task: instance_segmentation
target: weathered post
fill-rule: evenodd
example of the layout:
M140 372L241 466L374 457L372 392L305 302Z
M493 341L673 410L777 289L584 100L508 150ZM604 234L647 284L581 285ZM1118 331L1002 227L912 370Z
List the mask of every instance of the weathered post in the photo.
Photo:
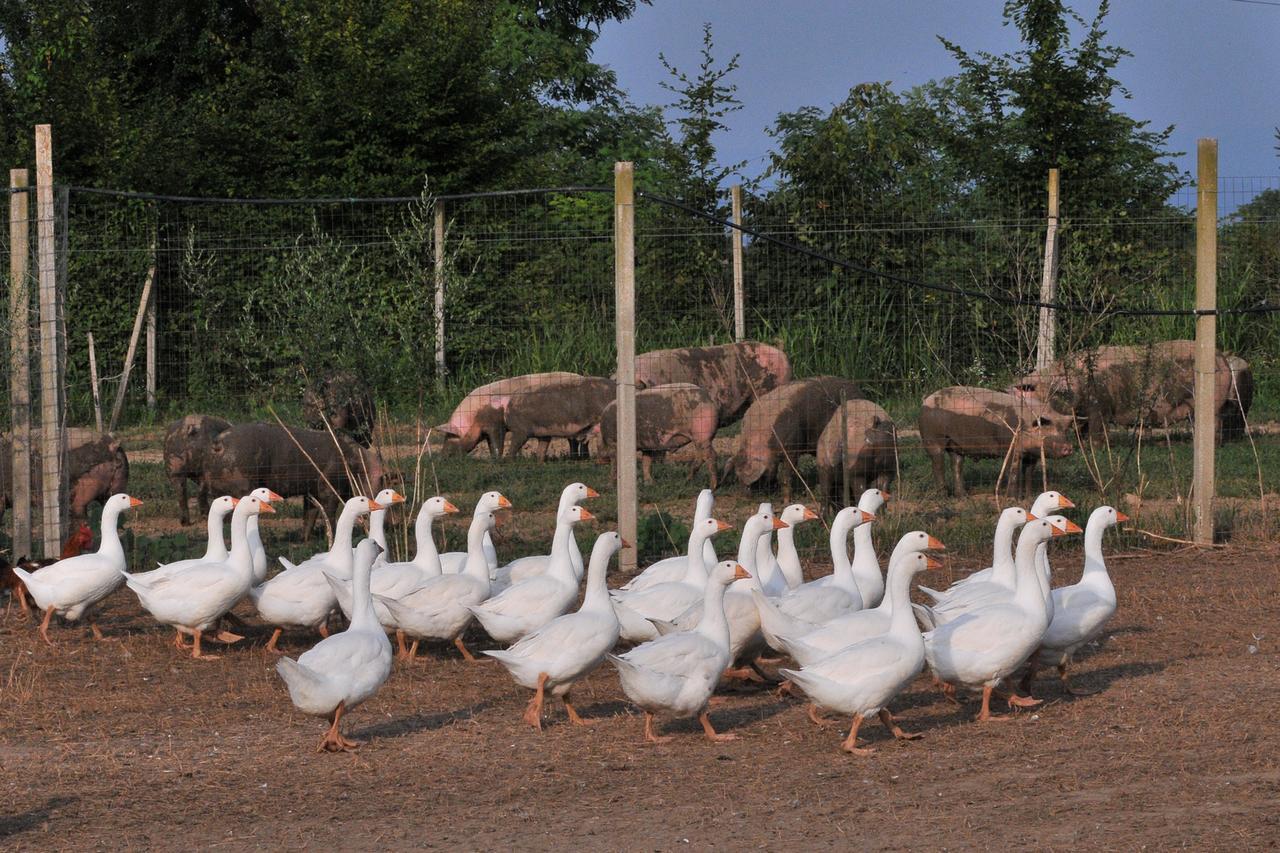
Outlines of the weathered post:
M41 526L44 557L55 557L60 554L61 536L61 412L57 301L51 125L43 124L35 127L35 148L37 167L37 218L41 369L41 440L42 502Z
M615 297L617 365L617 439L616 448L619 534L633 547L624 548L620 555L620 567L625 575L634 573L637 565L637 500L635 378L635 292L634 170L632 162L617 162L615 166Z
M1048 177L1048 210L1040 301L1044 303L1051 303L1055 301L1058 270L1058 244L1057 237L1059 214L1059 169L1051 168ZM1055 356L1056 319L1054 309L1041 307L1039 311L1036 359L1036 368L1041 371L1051 366Z
M30 311L29 266L30 245L29 194L25 189L30 183L27 169L15 169L10 171L10 235L10 348L11 380L12 466L13 558L31 554L31 459L30 362L29 317Z
M1194 394L1195 404L1193 451L1194 541L1201 545L1212 545L1214 535L1215 447L1217 412L1214 395L1216 367L1216 289L1218 182L1217 139L1201 138L1198 142L1196 261L1196 337Z
M445 229L445 219L444 202L436 198L434 206L434 237L433 241L435 294L434 299L436 380L439 385L443 384L446 370L445 361L445 255L444 251Z
M103 431L103 420L98 372L97 368L95 342L92 332L87 332L87 338L88 356L89 362L91 390L94 412L96 429L99 433Z
M852 506L852 485L850 481L847 439L848 434L847 427L847 412L846 408L847 392L842 389L840 393L840 434L839 447L842 489L842 507Z
M732 229L733 284L735 341L743 341L745 337L745 295L743 261L743 234L740 228L742 224L742 186L736 184L731 187L732 222L739 227Z

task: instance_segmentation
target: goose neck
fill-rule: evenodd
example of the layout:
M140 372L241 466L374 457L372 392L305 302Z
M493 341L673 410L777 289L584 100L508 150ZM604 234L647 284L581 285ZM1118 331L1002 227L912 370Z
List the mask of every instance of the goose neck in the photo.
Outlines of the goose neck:
M415 542L416 550L413 562L423 568L440 570L438 551L432 535L433 516L424 504L415 521Z
M228 551L223 534L223 525L225 521L225 513L214 509L209 514L207 520L207 546L205 560L210 562L226 559Z
M1037 549L1043 545L1047 545L1047 540L1032 528L1024 528L1024 532L1018 541L1015 556L1015 565L1017 573L1014 600L1018 605L1033 612L1038 608L1043 612L1044 602L1043 591L1035 561Z
M1006 516L1002 515L998 521L994 537L992 571L991 581L1013 589L1016 583L1016 568L1012 556L1013 538L1017 525L1015 520Z
M613 613L607 586L607 576L608 566L614 551L607 543L594 547L587 570L586 591L580 612L606 612Z
M728 649L730 639L728 625L724 607L724 598L726 591L726 584L714 583L708 583L704 596L703 613L696 630L702 635L724 649Z
M352 584L352 616L349 630L366 630L375 628L381 632L373 606L370 591L370 575L373 561L362 559L357 561L353 569Z
M339 555L343 550L350 552L352 548L353 529L358 513L358 508L353 505L346 505L343 509L334 528L334 539L330 551L330 555Z
M111 557L117 560L123 560L124 554L118 531L118 520L122 510L109 505L102 513L100 528L101 537L98 551L100 555Z
M251 582L253 573L252 556L248 535L248 529L249 515L238 511L233 513L231 521L231 546L228 561L236 574L242 578L246 583Z

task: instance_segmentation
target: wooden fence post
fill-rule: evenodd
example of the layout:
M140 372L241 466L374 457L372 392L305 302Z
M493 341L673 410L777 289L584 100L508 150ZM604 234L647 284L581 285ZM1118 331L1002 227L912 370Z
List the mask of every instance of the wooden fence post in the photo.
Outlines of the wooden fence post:
M434 297L436 382L443 385L446 371L445 354L445 253L444 249L445 231L445 217L444 202L436 198L434 206L434 237L433 241L435 298Z
M745 295L743 261L743 232L736 227L732 232L733 285L735 341L745 340ZM742 186L736 184L731 187L732 220L735 225L742 226Z
M60 495L62 482L61 399L59 385L57 301L54 224L55 220L53 182L51 125L43 124L35 127L35 148L37 167L37 216L41 367L41 441L42 503L41 526L44 557L57 557L61 550L61 505Z
M616 449L619 533L632 547L624 548L620 555L620 567L625 575L634 573L637 566L637 501L635 379L635 291L634 171L632 162L617 162L615 168L615 297L617 365L617 436Z
M153 288L151 293L146 312L145 349L145 382L146 404L149 411L154 413L156 405L157 370L157 355L156 351L157 339L156 295Z
M156 273L156 268L153 255L153 262L148 271L130 337L119 385L108 425L108 432L114 432L123 409L128 383L135 358L137 346L147 306L150 300Z
M1051 168L1048 175L1048 211L1040 302L1051 303L1055 301L1058 270L1058 243L1057 236L1059 216L1059 169ZM1042 307L1039 311L1036 358L1037 370L1043 370L1050 367L1055 356L1056 319L1054 309Z
M103 430L103 420L98 373L97 369L95 343L92 332L87 332L87 338L88 356L89 362L91 390L94 412L96 429L100 434Z
M30 356L30 297L29 280L30 240L30 211L28 191L10 193L10 352L11 374L12 471L13 559L31 554L31 465ZM29 186L29 175L26 169L10 170L10 187L15 191Z
M1200 138L1198 144L1196 262L1196 309L1203 312L1196 317L1195 381L1194 386L1195 405L1193 447L1194 542L1201 545L1212 545L1214 535L1215 457L1216 426L1218 413L1215 405L1216 341L1216 283L1218 208L1218 148L1216 139Z

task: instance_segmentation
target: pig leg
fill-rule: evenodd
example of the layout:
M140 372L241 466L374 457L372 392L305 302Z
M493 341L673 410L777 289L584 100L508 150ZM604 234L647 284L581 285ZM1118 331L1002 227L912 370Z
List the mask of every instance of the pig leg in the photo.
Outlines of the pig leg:
M951 458L953 468L954 486L952 493L955 497L963 498L967 496L964 483L963 474L963 456L953 451L949 451Z
M791 463L784 457L778 460L775 478L780 484L784 504L791 504L792 484Z
M946 479L945 472L945 449L935 446L926 446L926 451L930 458L933 477L938 488L951 495Z
M642 452L641 459L643 478L646 484L653 484L652 470L653 455L647 452Z
M551 438L538 438L539 446L538 457L540 462L544 463L546 462L551 442Z
M505 453L506 459L512 459L517 458L520 454L529 437L527 433L517 428L510 431L510 440L506 447ZM499 453L502 454L502 447L500 442L499 447Z
M188 504L189 498L187 485L188 477L184 474L169 478L178 501L180 522L184 527L191 524ZM198 487L199 493L203 494L203 487Z
M714 490L718 486L717 477L717 472L716 457L713 445L708 441L703 448L703 456L704 462L708 470L710 482L710 488Z

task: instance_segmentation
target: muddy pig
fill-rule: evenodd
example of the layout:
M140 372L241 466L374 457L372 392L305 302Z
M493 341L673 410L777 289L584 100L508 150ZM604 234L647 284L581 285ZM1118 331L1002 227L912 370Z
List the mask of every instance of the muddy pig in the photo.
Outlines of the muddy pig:
M231 422L214 416L192 414L175 421L167 428L164 440L164 460L167 476L178 500L180 521L184 525L190 525L187 486L188 480L195 482L199 505L202 513L208 513L210 494L202 485L203 476L208 463L213 442L217 435L231 427Z
M717 346L676 348L645 353L636 358L636 381L638 389L673 383L691 383L706 389L717 406L719 427L738 421L754 400L788 382L791 376L790 362L783 350L761 343L748 341Z
M1034 397L1050 407L1049 417L1069 429L1074 418L1082 432L1098 437L1108 424L1132 428L1141 425L1166 427L1177 421L1190 419L1194 411L1194 341L1179 340L1140 346L1105 346L1079 352L1059 360L1047 368L1017 380L1009 391ZM1228 397L1231 385L1231 369L1226 359L1218 353L1215 380L1215 410L1220 412Z
M1229 388L1227 398L1219 413L1223 439L1238 439L1245 435L1247 423L1247 415L1251 407L1254 391L1254 383L1251 368L1248 362L1236 355L1227 355L1225 357L1232 374L1231 384Z
M303 416L308 426L314 429L324 430L326 422L335 431L347 433L358 443L365 447L371 446L376 414L373 398L367 384L354 373L344 370L332 370L314 379L304 392L302 400Z
M737 451L726 467L745 487L780 482L785 502L790 502L792 473L802 456L815 454L821 434L840 405L842 397L847 400L864 397L859 387L854 381L832 376L821 376L792 381L756 399L747 410Z
M652 464L654 460L663 461L667 453L692 443L700 454L688 470L690 479L701 465L705 465L709 472L711 489L717 486L716 458L712 443L717 429L717 408L710 395L701 387L688 383L675 383L646 389L636 393L636 445L642 459L642 469L645 482L652 483ZM605 409L596 430L600 437L599 460L615 460L617 435L617 408L614 400Z
M897 452L895 424L881 407L868 400L855 399L845 402L843 417L838 407L819 438L816 452L820 493L832 508L840 505L846 479L854 499L873 485L884 490L896 472ZM841 436L842 422L844 426L843 460Z
M382 460L376 452L362 447L344 435L338 433L337 441L326 431L284 427L274 423L250 423L232 426L214 439L202 486L212 494L243 495L260 486L269 487L285 497L302 496L304 501L304 542L308 541L317 516L313 498L320 501L331 523L336 521L341 502L356 494L374 494L380 489L383 478Z
M128 481L129 467L126 453L117 440L108 433L99 433L89 429L72 427L64 430L63 451L63 466L64 476L69 485L66 498L70 519L84 519L90 504L96 501L100 503L116 493L125 491ZM10 435L0 436L0 519L12 500L12 447ZM31 454L31 493L33 506L40 506L42 490L42 469L37 449L40 443L39 434L33 432Z
M1020 495L1031 489L1031 470L1039 460L1042 446L1046 459L1065 457L1073 452L1072 439L1046 414L1043 404L1005 392L966 386L955 386L935 392L923 400L919 423L922 445L931 459L934 478L940 488L947 489L944 456L951 454L954 484L948 493L961 497L966 495L962 469L964 457L1006 459L1009 495Z
M444 449L446 453L469 453L482 439L486 441L492 459L502 455L506 429L505 415L512 394L550 386L569 380L582 378L577 374L566 372L552 372L526 375L499 380L474 389L455 407L448 421L436 428L446 435Z
M570 443L570 458L585 459L588 435L599 422L603 412L616 396L616 385L613 380L597 377L579 377L550 386L512 393L504 416L509 439L506 454L508 458L516 458L530 437L539 440L539 460L545 462L552 438L566 438Z

